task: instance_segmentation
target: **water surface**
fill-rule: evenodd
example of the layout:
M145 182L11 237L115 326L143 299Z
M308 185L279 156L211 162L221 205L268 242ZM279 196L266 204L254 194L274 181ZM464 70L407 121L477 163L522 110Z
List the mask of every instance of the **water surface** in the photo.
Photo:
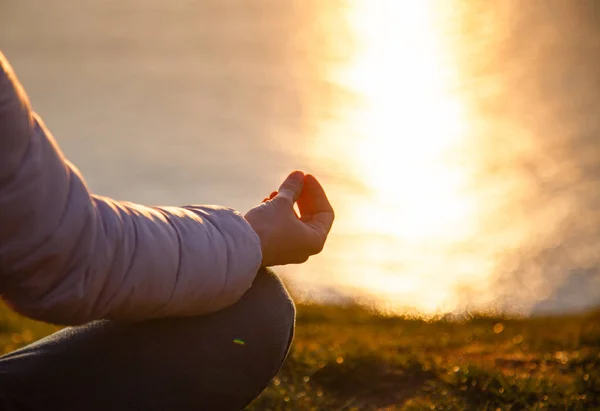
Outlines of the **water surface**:
M303 265L279 269L302 298L337 300L346 296L367 300L384 309L433 313L473 308L497 308L519 312L575 310L599 303L600 151L598 142L600 103L600 10L594 1L480 1L452 0L405 2L392 0L192 1L4 0L0 6L0 45L28 90L35 109L43 116L68 157L82 170L91 188L99 194L150 204L214 203L246 211L275 188L288 171L298 168L315 174L324 182L338 215L325 252Z

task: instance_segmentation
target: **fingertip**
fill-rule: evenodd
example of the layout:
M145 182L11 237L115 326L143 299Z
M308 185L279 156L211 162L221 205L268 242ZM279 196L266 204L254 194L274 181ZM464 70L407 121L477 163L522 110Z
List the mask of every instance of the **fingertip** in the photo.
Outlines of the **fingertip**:
M332 212L333 209L328 199L324 189L321 184L314 175L310 174L306 174L304 179L305 185L304 185L307 196L310 196L312 204L314 211L323 211Z
M310 174L306 174L304 177L304 183L312 186L316 186L314 185L320 186L320 184L316 177L314 175Z
M306 187L306 191L312 195L319 193L324 190L322 186L315 176L311 174L306 174L304 180L304 186Z
M280 187L276 195L278 197L282 197L287 198L293 203L297 200L301 193L304 185L304 179L305 175L302 171L296 170L289 174Z
M304 179L305 175L305 174L303 171L299 170L294 170L289 174L288 178L300 179Z

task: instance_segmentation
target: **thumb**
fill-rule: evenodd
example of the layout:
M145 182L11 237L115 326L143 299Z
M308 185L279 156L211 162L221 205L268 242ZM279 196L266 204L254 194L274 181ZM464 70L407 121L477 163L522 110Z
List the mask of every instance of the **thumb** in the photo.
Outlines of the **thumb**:
M294 171L287 177L281 185L275 198L286 198L292 205L296 202L303 188L304 182L304 173L301 171Z

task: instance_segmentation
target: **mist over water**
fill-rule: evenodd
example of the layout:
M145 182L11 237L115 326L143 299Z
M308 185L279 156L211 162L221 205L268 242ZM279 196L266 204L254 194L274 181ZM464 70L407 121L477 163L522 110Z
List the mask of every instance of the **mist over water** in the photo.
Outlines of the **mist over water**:
M600 99L600 7L596 2L531 1L512 8L509 1L491 7L485 2L470 2L462 21L463 32L478 40L462 42L458 53L463 81L463 91L474 118L473 134L466 141L465 149L477 160L477 173L472 185L492 212L487 214L481 229L486 239L498 239L500 246L495 251L494 268L490 284L496 302L504 309L532 311L538 313L578 310L598 303L600 299L599 267L600 259Z
M473 1L461 0L406 2L375 0L333 1L135 1L6 0L0 4L0 46L14 66L29 95L70 160L80 168L93 191L116 198L150 204L216 203L246 211L273 190L291 168L312 172L323 181L338 216L325 251L303 265L278 269L301 298L337 301L355 297L386 310L432 313L491 308L523 313L565 312L600 305L600 7L592 1Z

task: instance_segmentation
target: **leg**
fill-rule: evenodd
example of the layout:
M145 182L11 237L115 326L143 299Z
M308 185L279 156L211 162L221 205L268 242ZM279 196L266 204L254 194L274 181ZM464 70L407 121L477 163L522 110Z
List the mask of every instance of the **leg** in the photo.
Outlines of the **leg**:
M250 290L234 305L216 313L197 317L155 320L137 323L116 323L109 321L97 321L84 326L67 328L34 344L0 358L0 410L36 410L40 409L81 410L233 410L243 408L263 390L279 369L287 353L293 334L295 308L283 285L276 275L266 270L261 270Z

